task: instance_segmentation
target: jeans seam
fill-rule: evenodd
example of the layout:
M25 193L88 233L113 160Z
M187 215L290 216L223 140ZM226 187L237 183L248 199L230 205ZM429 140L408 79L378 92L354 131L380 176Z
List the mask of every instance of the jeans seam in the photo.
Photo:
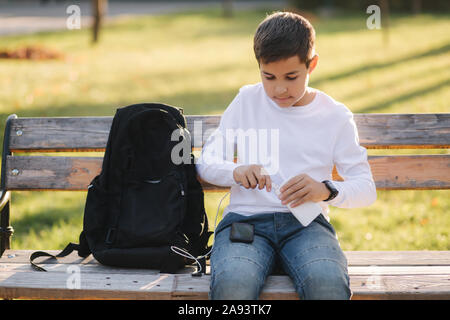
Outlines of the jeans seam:
M237 256L230 256L232 257L227 257L227 259L222 259L217 262L218 263L219 263L224 260L229 261L234 259L237 260L242 260L250 262L262 269L264 270L264 266L253 260L247 257Z
M345 275L346 273L347 275L347 267L344 267L338 260L326 258L319 258L308 262L295 269L296 271L301 269L306 266L319 261L331 261L337 263L343 270ZM307 278L303 280L300 284L301 288L303 288L306 281L310 279L309 275Z
M260 287L257 289L261 292L262 289L264 285L267 278L270 274L274 265L275 253L272 253L268 265L272 267L268 267L265 273L265 274L262 275L261 274L259 284L260 282Z
M309 251L320 248L328 248L334 251L338 251L335 247L327 245L315 245L317 246L310 247L306 249L305 249L297 254L297 255L293 257L293 260L297 258L298 257L302 256Z
M233 256L226 259L228 261L232 259L243 260L245 260L252 263L262 270L262 271L266 271L265 273L261 272L257 273L258 277L259 283L263 286L266 279L270 272L270 269L266 270L263 265L260 264L246 257L237 256ZM228 270L222 270L218 273L214 271L213 278L212 280L211 278L211 283L210 288L214 287L212 282L216 279L215 278L226 272ZM275 255L271 253L271 257L269 261L269 265L273 264L274 259ZM226 260L224 259L223 259L219 261Z
M297 283L300 283L300 280L297 274L293 268L292 268L290 263L286 256L283 252L280 252L280 256L284 257L283 258L282 261L284 262L283 264L290 270L290 274L294 276L295 278L295 279L294 283L297 288ZM303 289L302 290L303 292Z

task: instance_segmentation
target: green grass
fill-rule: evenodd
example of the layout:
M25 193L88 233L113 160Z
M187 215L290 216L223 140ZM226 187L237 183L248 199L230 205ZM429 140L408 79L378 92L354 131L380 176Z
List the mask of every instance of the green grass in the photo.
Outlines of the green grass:
M26 45L38 44L59 51L65 55L64 61L0 61L0 120L3 128L7 114L16 113L19 117L42 116L58 116L113 115L117 107L139 102L158 101L183 107L186 114L217 114L224 110L242 85L261 81L252 50L253 32L265 15L264 10L239 12L231 19L222 18L220 10L126 19L107 25L102 31L100 43L94 47L90 45L90 30L39 33L34 35L0 37L0 48L14 49ZM310 85L324 91L345 104L355 113L410 113L449 112L450 90L450 22L449 15L427 14L415 16L398 15L392 17L388 43L384 42L383 30L367 30L366 15L353 13L323 20L317 17L311 19L317 30L317 51L320 57L318 67L312 75ZM343 250L449 250L450 210L449 191L379 191L377 203L367 208L349 209L331 208L331 221L336 228ZM61 249L69 242L76 242L81 228L86 192L23 192L12 193L12 224L15 230L11 247L21 249ZM206 207L212 228L219 200L225 193L206 193ZM369 150L370 154L448 153L448 150L413 150L397 151ZM221 213L228 203L228 199L222 203Z

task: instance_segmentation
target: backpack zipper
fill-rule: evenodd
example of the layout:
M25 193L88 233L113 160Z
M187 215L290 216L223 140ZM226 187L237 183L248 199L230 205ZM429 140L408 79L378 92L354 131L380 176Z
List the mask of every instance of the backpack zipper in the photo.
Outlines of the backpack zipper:
M161 179L157 180L144 180L144 182L148 183L157 184L155 183L160 183L161 181Z
M185 191L183 186L181 177L178 171L172 171L173 173L171 174L175 175L176 178L180 187L181 192L180 192L183 197L185 196Z
M180 192L182 196L185 196L185 191L182 182L180 181L181 179L178 173L179 172L174 171L173 176L174 174L176 178L180 187ZM153 180L144 180L144 182L154 184L160 183L162 179L157 179Z
M185 192L183 186L181 182L179 182L179 183L181 190L181 195L184 196L185 194Z

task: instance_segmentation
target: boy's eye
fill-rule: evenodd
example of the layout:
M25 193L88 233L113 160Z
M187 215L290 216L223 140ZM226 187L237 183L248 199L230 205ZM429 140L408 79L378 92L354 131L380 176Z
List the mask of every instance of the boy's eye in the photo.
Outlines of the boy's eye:
M269 80L274 80L275 78L274 76L270 76L269 78L269 76L265 76L266 79ZM288 77L285 79L292 81L297 79L297 77Z
M295 76L293 77L286 77L286 79L292 81L297 79L299 77ZM275 76L266 76L264 77L268 80L274 80L275 78Z

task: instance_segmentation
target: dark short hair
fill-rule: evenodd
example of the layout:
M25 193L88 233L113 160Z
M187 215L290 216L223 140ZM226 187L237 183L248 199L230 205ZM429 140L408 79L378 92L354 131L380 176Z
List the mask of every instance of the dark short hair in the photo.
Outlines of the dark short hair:
M275 12L268 16L260 23L254 36L254 52L258 63L269 63L289 58L295 55L299 57L300 61L308 67L310 61L313 56L315 39L315 30L309 21L305 18L297 14L290 12Z

